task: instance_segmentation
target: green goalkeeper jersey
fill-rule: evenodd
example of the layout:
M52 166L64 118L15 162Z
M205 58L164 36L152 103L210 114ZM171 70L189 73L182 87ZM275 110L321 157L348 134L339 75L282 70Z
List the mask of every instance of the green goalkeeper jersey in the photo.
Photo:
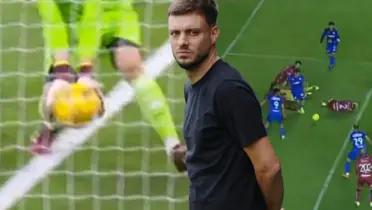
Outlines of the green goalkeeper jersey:
M77 56L79 60L94 59L98 49L102 43L107 44L113 37L126 39L135 43L140 44L140 26L137 14L132 5L132 0L38 0L38 9L43 25L43 32L45 43L45 47L49 53L53 54L55 52L68 50L72 48L76 49Z
M60 12L65 23L78 23L81 19L83 15L94 16L99 14L103 12L121 11L125 11L126 9L131 8L132 0L53 0L57 6ZM85 11L88 12L84 14L84 8L89 2L93 2L96 6L92 9Z

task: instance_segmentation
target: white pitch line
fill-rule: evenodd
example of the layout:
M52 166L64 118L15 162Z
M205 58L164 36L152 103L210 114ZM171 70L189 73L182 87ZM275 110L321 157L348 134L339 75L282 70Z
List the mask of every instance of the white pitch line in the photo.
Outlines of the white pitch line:
M292 61L296 60L300 60L316 62L328 62L328 60L314 57L298 56L284 55L266 54L246 53L234 52L233 52L226 54L229 56L239 56L243 57L262 58L269 59L288 60L292 60ZM372 62L364 61L344 60L342 61L347 62L358 64L359 64L367 66L372 66Z
M256 6L251 14L248 18L235 38L228 46L222 56L222 58L225 58L236 44L237 42L240 38L242 34L243 34L250 24L258 11L262 6L265 1L266 0L261 0Z
M326 60L323 60L319 58L310 57L298 56L289 56L281 55L267 54L263 54L245 53L232 53L234 52L227 54L230 56L240 56L244 57L261 58L271 59L288 60L304 60L318 62L326 62Z
M349 135L352 131L352 129L351 129L348 134L348 135L345 139L341 149L338 154L334 162L322 187L315 204L313 208L313 210L318 210L324 196L329 186L329 184L332 179L336 169L347 146L348 145ZM372 87L367 93L365 99L365 100L356 118L356 123L360 123L359 122L365 111L370 101L372 93Z

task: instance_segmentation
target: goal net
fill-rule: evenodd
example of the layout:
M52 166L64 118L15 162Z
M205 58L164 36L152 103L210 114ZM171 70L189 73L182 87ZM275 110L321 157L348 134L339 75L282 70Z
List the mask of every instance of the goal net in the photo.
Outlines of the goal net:
M176 172L173 165L165 155L164 147L159 137L152 128L143 118L135 101L132 89L111 66L107 54L101 55L98 60L97 77L104 85L104 91L106 92L107 112L104 118L96 121L89 127L77 130L71 129L62 134L55 145L57 153L48 156L35 158L28 153L29 139L41 122L38 112L38 103L44 78L44 52L42 34L42 26L34 1L14 0L1 0L0 5L0 204L0 209L39 210L52 210L56 209L77 210L125 209L134 210L178 210L187 209L187 180L184 175ZM166 15L169 0L136 0L134 5L140 16L142 26L143 50L146 55L146 70L149 74L158 78L159 83L168 99L172 114L180 134L182 124L183 102L183 73L173 69L171 54L167 44Z

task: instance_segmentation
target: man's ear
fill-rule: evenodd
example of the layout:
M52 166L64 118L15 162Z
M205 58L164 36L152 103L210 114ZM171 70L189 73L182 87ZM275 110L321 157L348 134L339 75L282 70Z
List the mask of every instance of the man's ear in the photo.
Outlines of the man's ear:
M212 26L211 31L212 44L215 45L220 34L220 30L218 26L217 25L213 25L215 26Z

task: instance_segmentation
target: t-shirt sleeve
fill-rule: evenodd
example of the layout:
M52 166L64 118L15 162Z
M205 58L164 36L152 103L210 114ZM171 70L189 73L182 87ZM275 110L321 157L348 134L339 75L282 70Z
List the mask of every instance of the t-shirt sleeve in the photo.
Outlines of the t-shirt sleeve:
M217 88L214 99L214 103L218 119L227 131L233 138L238 140L242 147L245 147L258 140L263 137L267 136L266 130L262 121L262 114L260 105L252 89L248 85L238 81L225 81Z

